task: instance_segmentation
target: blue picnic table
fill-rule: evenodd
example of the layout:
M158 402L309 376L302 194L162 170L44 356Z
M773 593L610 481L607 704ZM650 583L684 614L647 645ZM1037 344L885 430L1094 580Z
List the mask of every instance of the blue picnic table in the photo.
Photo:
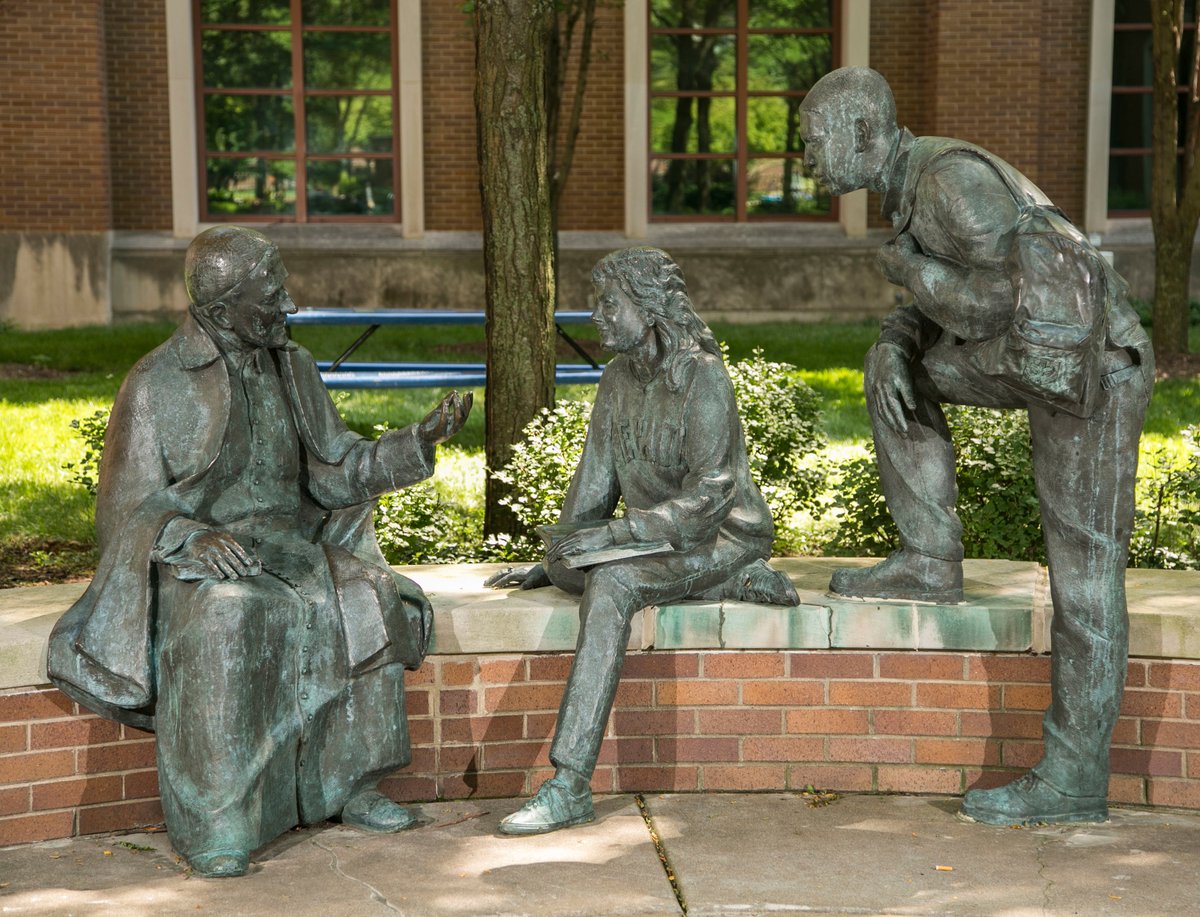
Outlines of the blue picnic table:
M288 325L366 325L366 330L333 361L317 361L323 380L328 388L357 389L446 387L486 384L486 366L481 363L434 363L350 362L349 357L383 325L484 325L484 311L415 309L360 310L348 309L305 309L288 316ZM556 331L586 362L581 364L559 363L556 367L556 384L586 384L598 382L603 370L561 326L568 324L584 324L591 320L591 311L561 311L554 314Z

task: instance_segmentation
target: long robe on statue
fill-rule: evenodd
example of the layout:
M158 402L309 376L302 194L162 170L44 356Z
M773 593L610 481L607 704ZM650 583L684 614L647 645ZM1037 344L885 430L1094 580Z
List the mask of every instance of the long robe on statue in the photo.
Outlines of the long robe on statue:
M97 505L100 564L90 588L56 625L49 647L51 681L89 708L132 725L156 730L161 793L172 843L185 856L221 849L253 850L294 826L336 816L352 795L410 761L404 699L404 668L420 665L431 634L432 610L418 585L390 570L379 551L372 529L373 498L430 476L435 448L419 439L413 426L369 441L345 428L308 353L292 343L277 349L239 350L221 346L191 317L171 338L134 367L118 394L108 427ZM261 560L261 574L220 580L183 561L182 546L198 528L225 530Z

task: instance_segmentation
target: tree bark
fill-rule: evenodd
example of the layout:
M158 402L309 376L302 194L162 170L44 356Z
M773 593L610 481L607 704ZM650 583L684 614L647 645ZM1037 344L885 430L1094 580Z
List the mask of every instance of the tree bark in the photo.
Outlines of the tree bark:
M1181 171L1178 150L1179 55L1184 23L1184 0L1162 0L1152 5L1152 47L1154 78L1153 92L1151 217L1155 240L1155 289L1152 336L1155 349L1160 354L1188 352L1189 281L1194 241L1200 214L1200 171L1196 164L1197 143L1200 136L1200 54L1193 52L1193 60L1188 62L1187 110Z
M546 41L554 20L552 0L476 0L474 7L476 46L476 104L485 272L488 385L486 396L486 461L489 472L505 465L526 424L554 401L554 280L551 212L547 168L547 124L545 108ZM485 530L488 534L513 533L520 527L509 509L498 504L506 489L489 476L486 486Z

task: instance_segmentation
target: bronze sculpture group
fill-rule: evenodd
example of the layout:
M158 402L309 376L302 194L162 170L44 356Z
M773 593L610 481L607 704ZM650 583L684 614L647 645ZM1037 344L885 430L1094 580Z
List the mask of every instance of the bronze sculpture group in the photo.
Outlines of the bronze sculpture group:
M108 429L97 506L101 563L90 588L58 624L50 642L49 669L54 683L92 710L156 733L161 793L171 841L199 875L243 875L251 852L293 826L334 818L370 832L401 831L417 819L376 789L377 780L410 760L403 673L423 660L432 627L431 607L418 586L387 567L371 528L374 498L432 474L435 449L464 425L472 398L451 393L421 422L368 441L345 428L308 353L288 339L286 272L275 244L253 230L217 226L194 239L184 262L190 314L172 338L135 365L116 400ZM1128 629L1124 589L1138 440L1153 378L1153 356L1120 279L1042 193L1008 164L970 143L911 135L897 127L892 93L879 73L847 67L821 79L801 106L806 165L835 195L866 187L880 192L895 235L879 252L880 269L914 298L888 316L866 362L865 387L885 497L901 534L902 548L873 568L837 571L829 589L844 596L954 603L963 601L961 525L955 512L954 453L940 405L956 403L1028 410L1053 596L1052 702L1045 716L1043 758L1029 773L1003 788L967 792L962 814L993 824L1103 820L1107 816L1108 750L1124 681ZM772 518L749 472L741 425L719 348L693 307L678 266L658 248L638 247L611 254L595 266L595 323L611 359L599 385L587 441L543 563L491 583L532 588L552 584L581 596L579 638L550 753L556 772L499 830L533 835L592 820L590 781L617 687L633 614L647 604L718 596L785 606L799 601L789 580L769 566Z

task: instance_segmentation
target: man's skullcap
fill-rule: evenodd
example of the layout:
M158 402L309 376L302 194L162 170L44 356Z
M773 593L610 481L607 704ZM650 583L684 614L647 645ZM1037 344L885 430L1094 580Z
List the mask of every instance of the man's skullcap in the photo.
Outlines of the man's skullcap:
M265 269L268 256L277 252L276 244L258 231L236 226L224 225L211 228L198 235L189 246L185 258L184 273L185 285L190 301L197 306L205 306L219 300L258 269Z

